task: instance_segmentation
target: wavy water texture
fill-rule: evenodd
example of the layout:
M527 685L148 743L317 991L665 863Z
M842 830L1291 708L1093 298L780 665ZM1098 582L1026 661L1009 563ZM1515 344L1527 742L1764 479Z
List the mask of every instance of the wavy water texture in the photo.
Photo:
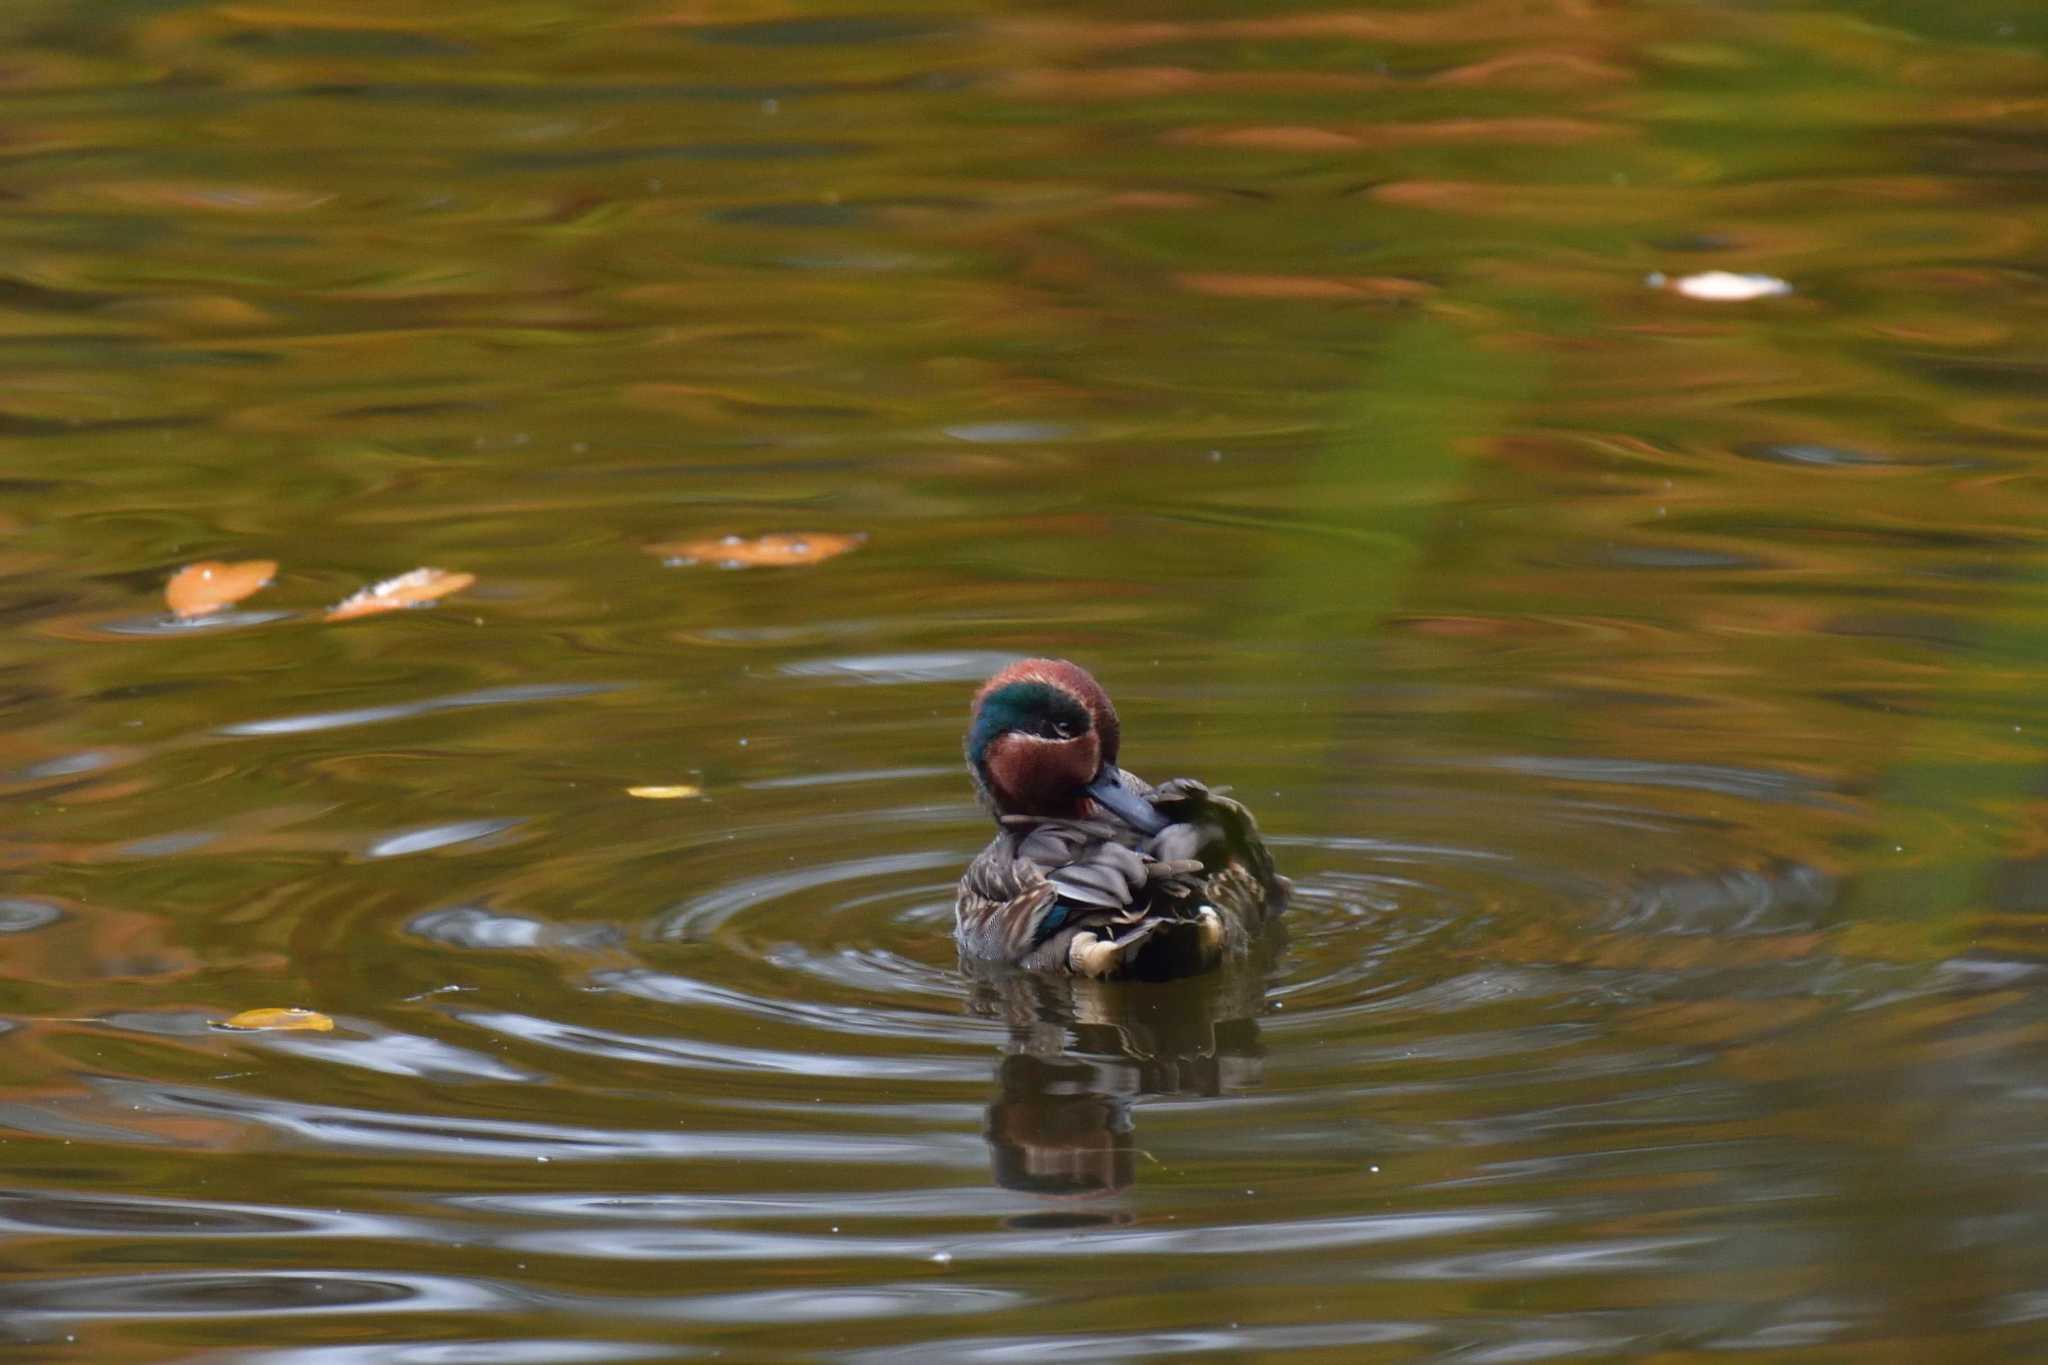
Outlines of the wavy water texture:
M265 0L99 6L15 0L0 91L0 702L0 1143L0 1353L42 1360L371 1365L669 1360L2022 1359L2048 1348L2041 660L2048 656L2040 174L2048 23L2023 5L1889 0L1789 8L1464 0L1365 7L816 6ZM1023 978L959 963L950 942L954 878L989 832L959 762L967 697L1006 660L1041 651L1081 658L1117 696L1131 769L1232 785L1296 885L1283 932L1226 972L1163 986ZM177 621L162 592L189 563L276 561L255 605ZM475 577L458 597L337 626L322 615L361 586L436 563ZM839 548L737 571L667 549L778 537ZM331 1032L222 1028L247 1010L317 1010ZM1716 274L1782 283L1744 300L1673 287Z

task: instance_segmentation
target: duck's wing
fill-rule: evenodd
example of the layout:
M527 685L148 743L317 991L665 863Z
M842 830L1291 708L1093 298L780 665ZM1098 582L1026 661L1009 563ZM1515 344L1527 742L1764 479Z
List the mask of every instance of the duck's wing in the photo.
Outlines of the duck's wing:
M1246 930L1252 932L1283 907L1290 885L1278 872L1248 807L1194 779L1181 778L1163 783L1152 795L1156 806L1175 823L1149 841L1148 850L1160 862L1200 860L1204 893L1219 907L1234 911Z
M956 899L956 936L962 949L971 957L1021 964L1032 949L1034 929L1055 900L1056 892L1041 870L1017 857L1015 834L1005 830L972 861L961 878Z
M1154 870L1154 859L1118 837L1117 830L1095 821L1012 821L969 867L960 884L956 915L961 945L973 955L1035 968L1064 967L1094 975L1109 974L1147 935L1142 926L1146 886Z

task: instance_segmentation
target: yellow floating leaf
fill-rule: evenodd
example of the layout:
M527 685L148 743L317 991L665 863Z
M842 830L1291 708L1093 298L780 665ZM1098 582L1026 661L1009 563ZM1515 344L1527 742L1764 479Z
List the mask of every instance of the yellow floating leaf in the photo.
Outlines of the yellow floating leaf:
M477 581L474 574L424 567L380 582L351 596L328 611L325 620L332 622L401 609L432 605L442 598L467 588Z
M657 785L635 786L627 789L627 795L640 799L663 800L691 798L702 796L701 788L691 785Z
M223 1028L248 1031L332 1031L335 1026L331 1018L315 1011L299 1008L266 1007L245 1010L220 1023Z
M303 213L331 202L334 196L325 192L300 191L265 185L174 181L133 181L129 182L105 182L92 187L92 193L124 203L148 208L171 208L242 214Z
M666 543L648 547L649 552L679 563L709 562L725 568L780 567L811 565L855 549L867 540L864 533L773 533L751 538L733 535L687 542Z
M180 619L207 615L248 597L270 583L279 567L276 561L254 560L236 562L202 561L184 567L171 577L165 588L166 601L171 611Z
M338 7L240 4L224 6L214 11L215 17L226 22L261 29L290 29L344 32L404 32L435 27L436 19L417 15L385 17L343 11Z

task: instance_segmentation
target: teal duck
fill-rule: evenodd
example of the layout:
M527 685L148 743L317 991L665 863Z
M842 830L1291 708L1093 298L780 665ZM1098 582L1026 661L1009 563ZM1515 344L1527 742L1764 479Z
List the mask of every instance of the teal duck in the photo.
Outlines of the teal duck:
M977 692L964 747L977 793L1000 827L990 844L974 859L959 882L955 937L967 958L1095 977L1163 978L1193 974L1246 951L1284 906L1289 883L1278 875L1249 810L1220 791L1183 777L1153 787L1118 766L1120 722L1107 694L1085 670L1063 659L1026 659L999 671Z

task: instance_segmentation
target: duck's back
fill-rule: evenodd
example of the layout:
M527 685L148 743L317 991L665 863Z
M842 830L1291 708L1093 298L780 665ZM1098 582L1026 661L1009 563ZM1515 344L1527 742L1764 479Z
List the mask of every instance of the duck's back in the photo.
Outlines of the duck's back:
M1210 968L1225 955L1243 953L1284 904L1288 883L1278 876L1250 813L1240 804L1194 780L1177 780L1155 790L1125 774L1128 786L1156 803L1169 826L1150 837L1114 820L1029 820L1012 816L962 876L956 908L959 945L971 956L1038 969L1066 967L1077 934L1128 942L1130 950L1117 956L1113 975L1153 978L1187 975Z
M1107 822L1010 819L962 875L956 903L957 934L961 947L972 956L1038 969L1064 966L1070 943L1077 933L1100 931L1137 922L1145 914L1149 859L1139 851L1137 835Z

